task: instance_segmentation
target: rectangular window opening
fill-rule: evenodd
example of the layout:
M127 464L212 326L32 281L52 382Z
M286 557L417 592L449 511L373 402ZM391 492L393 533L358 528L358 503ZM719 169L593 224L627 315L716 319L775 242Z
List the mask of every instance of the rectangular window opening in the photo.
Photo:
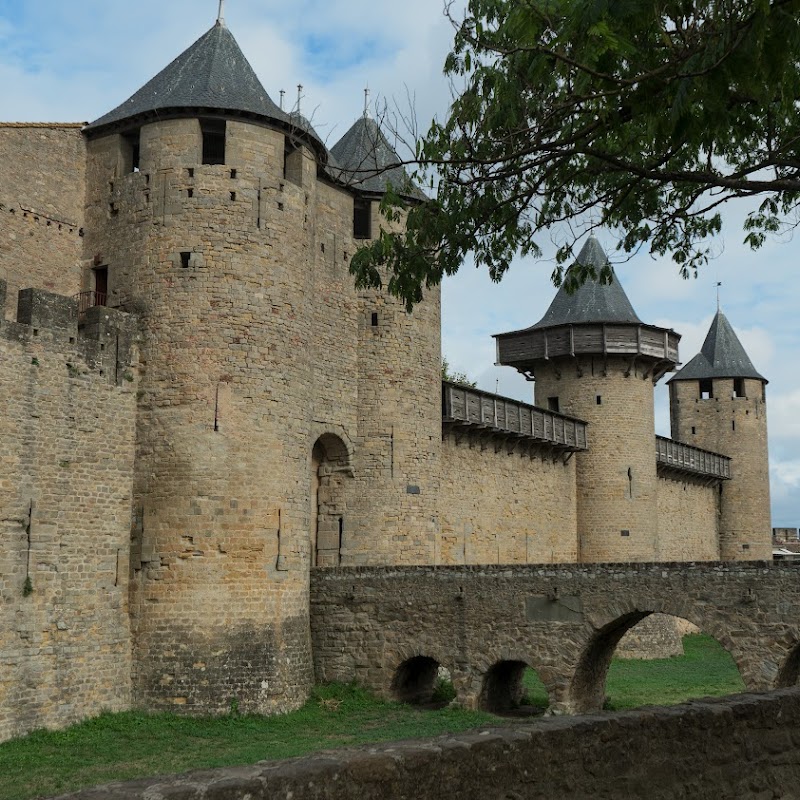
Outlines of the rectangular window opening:
M371 315L371 323L372 327L377 327L378 325L378 313L374 311Z
M700 399L713 399L713 383L712 379L701 379L699 382L699 393Z
M696 433L696 427L694 426L693 425L691 429L692 435L695 435Z
M190 266L191 252L185 251L180 253L181 264L182 268L187 268Z
M205 119L201 120L202 144L203 149L202 156L202 163L206 165L221 165L225 163L226 151L226 121L215 119Z
M629 537L630 535L630 530L624 529L622 530L621 531L621 536L624 537Z
M230 178L232 179L236 179L237 177L237 170L235 169L231 169L230 174Z
M732 420L732 431L734 431L735 433L736 428L735 424L735 420Z
M558 413L560 409L559 397L555 396L553 397L548 397L547 401L548 403L548 410Z
M745 387L745 382L744 378L735 378L733 384L733 394L734 398L746 398Z
M187 194L188 198L193 198L194 194L194 190L190 188L190 189L187 190Z
M599 405L597 406L602 405L602 397L601 395L597 395L596 398L596 404Z
M353 226L353 236L357 239L371 239L371 202L367 200L354 199Z
M195 171L194 168L188 168L187 170L188 178L194 178Z
M125 160L126 160L124 172L128 173L139 172L140 166L140 129L123 134L122 138L125 145Z
M230 200L233 202L237 201L236 200L236 192L232 192L234 191L230 192Z
M108 294L108 266L101 266L92 270L92 277L94 296L92 306L106 306Z

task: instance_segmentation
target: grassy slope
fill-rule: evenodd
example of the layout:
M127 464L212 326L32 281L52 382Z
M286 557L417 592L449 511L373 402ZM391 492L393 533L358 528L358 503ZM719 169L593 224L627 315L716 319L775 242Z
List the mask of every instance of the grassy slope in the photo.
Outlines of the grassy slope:
M436 711L423 711L399 704L378 702L359 689L339 686L319 688L306 706L293 714L270 718L234 716L208 719L197 719L136 713L104 715L61 732L40 732L0 745L0 800L23 800L62 793L85 786L122 779L290 757L321 749L455 732L499 721L490 714L447 708ZM734 663L711 637L695 636L685 638L686 656L658 661L614 661L606 684L611 708L619 709L645 704L672 704L692 697L729 694L744 689ZM533 670L525 676L529 697L536 704L546 705L546 695Z

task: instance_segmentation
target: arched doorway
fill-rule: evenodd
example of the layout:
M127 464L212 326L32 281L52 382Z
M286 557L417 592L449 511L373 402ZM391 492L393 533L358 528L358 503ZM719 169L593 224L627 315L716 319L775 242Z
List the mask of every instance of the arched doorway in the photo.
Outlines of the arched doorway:
M313 446L311 462L312 476L311 507L311 535L312 565L326 567L338 566L342 561L342 555L345 545L347 509L347 484L352 475L350 455L342 439L330 432L319 437Z

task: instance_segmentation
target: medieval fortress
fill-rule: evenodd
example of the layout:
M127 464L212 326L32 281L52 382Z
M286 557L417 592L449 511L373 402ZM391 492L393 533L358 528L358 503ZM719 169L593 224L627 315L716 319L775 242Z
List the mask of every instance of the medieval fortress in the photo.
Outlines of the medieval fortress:
M441 382L439 295L433 290L411 314L385 293L355 290L348 260L383 224L377 204L388 182L419 201L375 122L364 116L329 151L306 120L273 104L224 23L220 22L122 105L90 124L0 124L0 431L0 740L43 726L61 726L104 709L148 708L223 713L234 700L242 711L281 712L302 705L314 680L309 594L310 570L319 567L770 559L771 555L765 386L723 313L717 314L701 352L670 378L672 440L654 435L653 386L679 365L678 334L640 321L620 285L589 282L571 296L560 290L544 318L528 329L497 335L498 360L535 380L534 406ZM599 242L590 238L579 258L582 263L606 264Z

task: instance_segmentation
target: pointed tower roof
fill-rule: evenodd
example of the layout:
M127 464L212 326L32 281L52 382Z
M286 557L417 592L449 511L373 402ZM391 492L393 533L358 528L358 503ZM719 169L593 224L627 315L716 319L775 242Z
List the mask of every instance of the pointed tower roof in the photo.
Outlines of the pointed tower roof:
M681 380L695 380L717 378L751 378L767 382L765 378L756 370L726 316L720 309L713 320L700 352L683 367L669 382Z
M268 95L232 34L220 18L214 26L145 85L118 107L88 125L85 129L90 135L117 124L144 120L156 115L161 117L190 110L195 115L201 110L260 118L296 130L289 115L278 107ZM319 147L324 148L319 138L310 126L300 126L301 132L313 138Z
M600 283L598 279L590 277L570 295L563 283L543 318L531 328L535 329L570 324L593 323L601 322L642 324L618 279L614 273L612 282L607 284ZM592 235L585 243L574 264L592 267L598 276L601 270L609 264L608 259L598 240Z
M590 277L570 295L563 284L542 319L529 328L495 335L497 347L497 363L512 366L528 377L534 375L538 366L558 358L573 359L579 356L618 356L651 363L653 380L657 381L677 364L680 335L672 331L643 323L634 310L618 279L606 284ZM597 239L591 235L570 270L579 266L590 267L598 274L608 266L608 259Z
M400 163L401 159L389 143L376 122L364 113L331 149L331 153L339 167L333 176L346 183L353 188L368 194L381 195L385 193L389 184L402 196L422 201L427 199L424 194L412 181Z

